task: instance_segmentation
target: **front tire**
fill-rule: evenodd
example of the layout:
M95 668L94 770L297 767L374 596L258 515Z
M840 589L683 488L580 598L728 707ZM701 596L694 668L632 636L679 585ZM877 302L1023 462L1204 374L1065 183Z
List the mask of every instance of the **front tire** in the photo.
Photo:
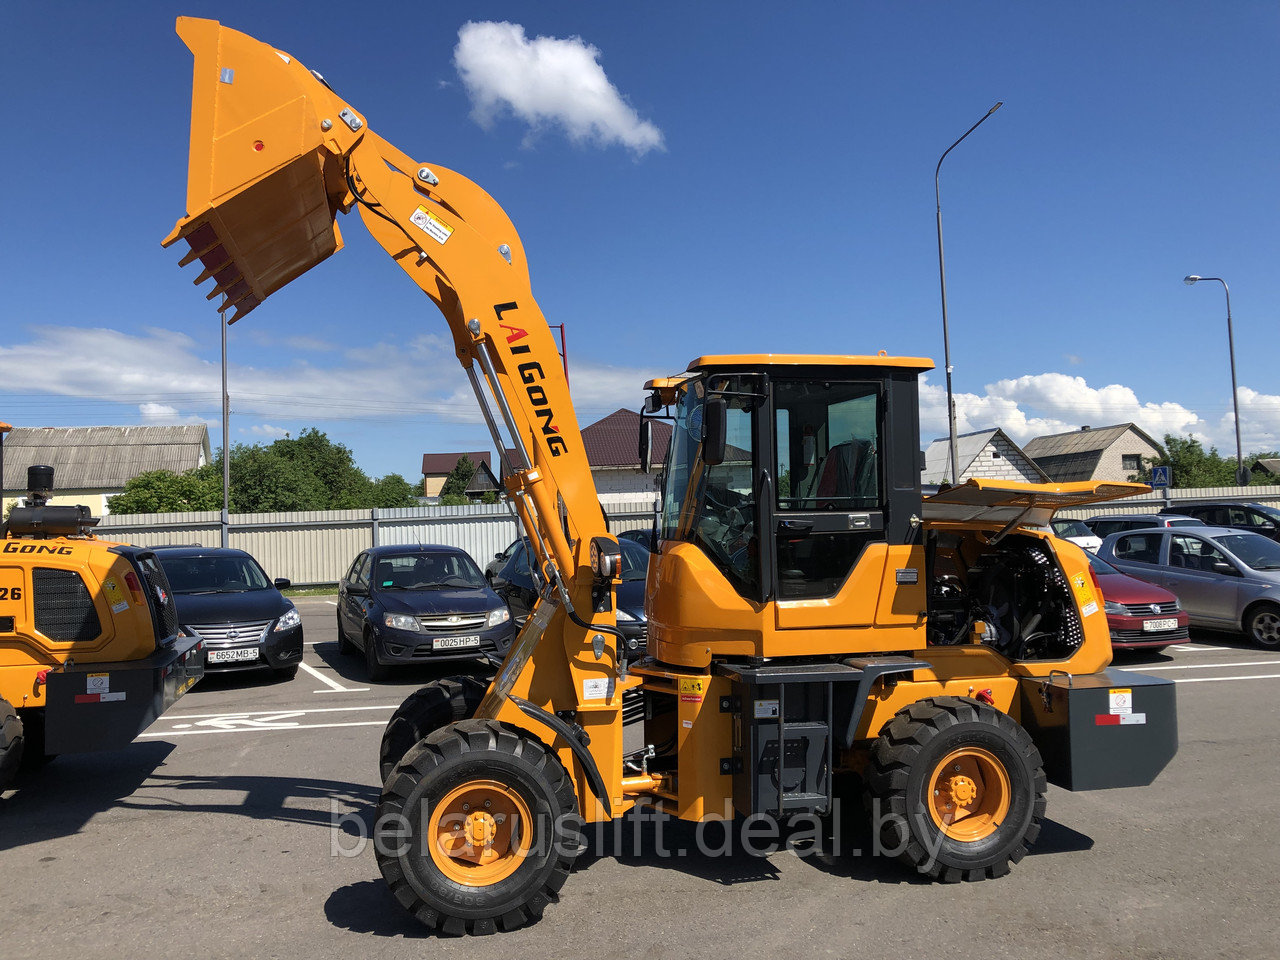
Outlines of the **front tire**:
M6 699L0 698L0 792L9 789L21 768L24 750L24 733L22 721L13 707Z
M868 773L868 787L882 850L932 878L950 882L1000 877L1024 857L1038 836L1044 814L1047 783L1040 754L1027 732L1013 719L987 705L966 698L938 697L919 701L896 715L873 746Z
M1267 603L1262 603L1250 610L1245 619L1245 633L1254 644L1261 648L1271 650L1280 649L1280 607Z
M381 682L387 680L390 674L390 669L378 661L376 651L376 642L371 632L367 630L363 634L364 646L364 654L368 679L375 682Z
M539 919L567 878L579 850L576 797L569 776L554 754L541 742L511 726L490 720L470 719L441 728L413 747L392 770L379 803L375 848L379 867L395 898L425 926L448 935L479 934L513 930Z
M413 746L441 727L472 717L488 689L488 683L472 676L462 675L443 678L430 682L409 696L394 713L385 728L380 747L380 774L384 784L393 769Z

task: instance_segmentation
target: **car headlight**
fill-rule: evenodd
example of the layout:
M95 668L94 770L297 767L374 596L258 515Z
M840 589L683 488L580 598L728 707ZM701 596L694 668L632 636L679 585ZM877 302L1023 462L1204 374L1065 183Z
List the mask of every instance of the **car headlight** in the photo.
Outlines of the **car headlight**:
M629 622L634 621L638 618L620 608L616 610L616 620L619 622Z
M510 610L505 606L489 611L487 622L487 627L494 627L510 620Z
M1104 610L1106 614L1126 615L1128 611L1124 604L1113 601L1104 601Z
M275 633L301 625L301 619L296 607L291 607L288 611L279 618L274 629Z
M392 614L388 613L384 617L383 621L385 626L391 628L411 632L420 632L420 625L417 619L413 615L397 614Z

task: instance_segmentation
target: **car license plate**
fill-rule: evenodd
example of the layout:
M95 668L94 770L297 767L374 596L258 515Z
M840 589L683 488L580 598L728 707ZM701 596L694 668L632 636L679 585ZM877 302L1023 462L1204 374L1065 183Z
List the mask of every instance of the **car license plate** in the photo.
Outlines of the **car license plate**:
M478 647L481 643L481 636L464 636L462 637L438 638L433 641L433 650L437 650L460 649Z
M1151 632L1168 630L1177 628L1178 622L1176 618L1168 619L1153 619L1144 621L1142 629L1146 632Z
M208 663L214 663L258 661L259 657L258 648L233 648L235 649L215 650L211 648L208 652Z

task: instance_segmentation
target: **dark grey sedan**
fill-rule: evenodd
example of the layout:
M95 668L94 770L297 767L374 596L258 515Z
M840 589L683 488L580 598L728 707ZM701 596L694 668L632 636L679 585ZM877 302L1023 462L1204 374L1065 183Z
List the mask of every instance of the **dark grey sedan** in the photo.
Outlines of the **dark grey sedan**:
M1097 554L1126 573L1164 587L1176 594L1194 626L1243 632L1259 647L1280 650L1280 544L1256 533L1227 528L1205 527L1151 528L1108 535Z

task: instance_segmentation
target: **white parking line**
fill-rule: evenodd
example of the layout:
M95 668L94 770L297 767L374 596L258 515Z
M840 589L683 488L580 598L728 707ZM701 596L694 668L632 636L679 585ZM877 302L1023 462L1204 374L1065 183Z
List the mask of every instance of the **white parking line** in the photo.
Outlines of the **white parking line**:
M317 679L326 684L331 689L312 691L316 693L349 692L360 692L369 691L369 687L348 688L327 677L303 661L299 666Z
M1227 681L1240 681L1270 679L1280 679L1280 674L1271 674L1269 675L1256 675L1233 677L1183 678L1175 678L1174 682L1180 683L1216 682Z
M199 719L231 719L273 716L282 712L271 710L258 710L254 711L238 711L208 714L166 713L163 720L183 721ZM398 705L369 705L320 708L308 708L289 712L302 715L322 713L372 711L394 711Z
M336 606L338 605L336 601L329 600L325 600L324 602L330 605Z
M1175 670L1230 668L1262 665L1267 666L1274 666L1280 662L1277 658L1265 661L1246 661L1230 663L1186 664L1156 666L1139 668L1134 672L1149 672Z
M147 738L161 738L205 734L249 733L273 730L298 730L328 728L376 726L385 726L385 721L364 721L333 723L305 724L271 726L267 724L242 727L229 726L156 732L146 732L139 735L138 739Z
M1231 648L1227 647L1206 645L1202 644L1174 644L1169 648L1183 652L1210 651L1226 650Z

